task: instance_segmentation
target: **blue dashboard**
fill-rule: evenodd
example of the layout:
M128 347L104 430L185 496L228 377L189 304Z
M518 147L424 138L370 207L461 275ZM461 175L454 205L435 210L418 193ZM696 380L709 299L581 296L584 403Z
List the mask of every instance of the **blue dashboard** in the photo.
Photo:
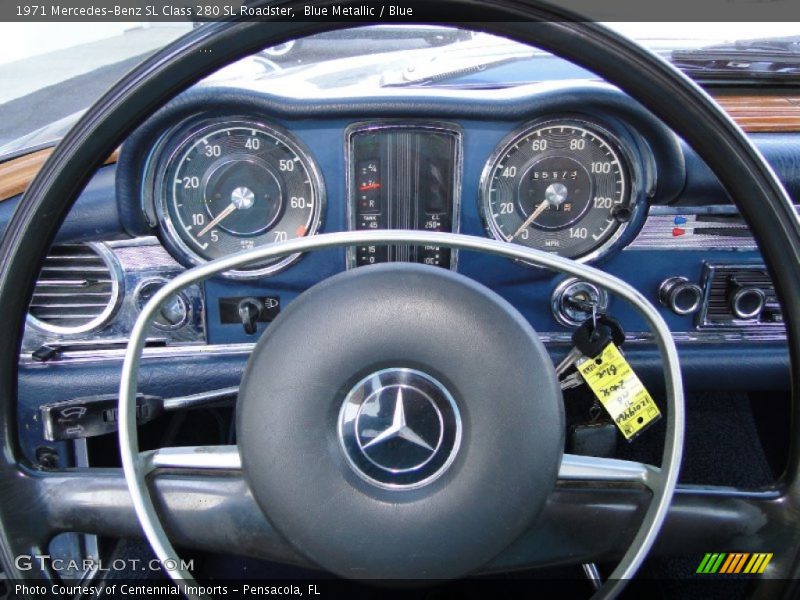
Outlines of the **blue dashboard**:
M460 216L457 230L468 235L488 236L481 208L481 176L490 155L508 134L538 119L577 115L599 123L627 142L649 210L649 219L629 228L615 249L595 264L633 284L657 305L659 284L671 277L684 277L700 285L707 263L759 264L760 257L753 241L743 237L727 195L704 164L674 135L637 104L613 88L598 84L576 84L571 82L493 91L444 93L425 89L379 98L342 99L334 98L280 104L272 95L256 90L199 89L167 109L131 138L132 151L123 150L117 177L118 200L140 206L141 198L136 175L142 171L142 158L168 124L198 114L255 114L293 133L308 149L322 173L328 198L320 232L348 230L345 141L346 129L355 122L397 122L411 126L422 120L452 124L463 133L463 171L460 180ZM551 295L563 277L493 256L464 253L458 260L458 271L492 288L511 302L545 338L563 342L571 330L552 317ZM259 293L278 294L285 303L313 284L346 268L345 250L312 253L283 271L257 281L214 280L205 284L208 298L235 292L240 295ZM697 330L695 314L679 315L663 306L661 311L679 341L709 343L751 339L762 343L776 339L773 328L733 328L721 334ZM798 184L793 165L794 136L753 136L792 188ZM684 226L699 214L720 212L731 215L732 235L703 236ZM213 343L237 343L248 341L238 324L219 325L216 302L208 301L208 342ZM631 337L647 339L644 325L629 307L613 302L609 310L622 321ZM653 241L656 218L670 226ZM642 237L643 228L651 237Z
M160 148L169 147L171 133L194 119L250 118L290 133L318 168L326 198L318 232L323 233L349 230L347 131L354 123L415 125L421 122L443 124L460 132L459 211L455 212L454 230L473 236L490 236L483 207L482 178L492 155L508 136L542 120L578 118L599 125L623 144L632 170L631 185L643 208L604 255L591 263L631 284L660 309L679 346L687 389L788 389L789 379L785 332L758 249L724 190L699 158L651 114L616 89L599 83L567 81L489 90L419 88L383 91L368 97L283 97L257 83L198 86L177 98L136 131L122 147L118 163L101 169L84 192L62 228L56 244L98 243L117 256L124 284L118 310L97 329L70 332L28 321L20 366L20 413L23 436L39 436L36 416L43 386L74 386L76 395L114 393L125 340L141 305L138 295L147 279L168 280L191 265L172 253L151 206ZM269 324L268 318L256 323L256 333L247 333L240 323L224 317L226 298L270 298L284 308L309 287L348 268L345 248L309 253L275 274L241 279L217 278L207 281L186 300L191 317L155 335L152 346L145 349L143 392L163 386L165 369L177 369L186 376L180 385L171 382L174 394L200 392L209 380L235 386L253 345ZM555 315L554 296L566 277L495 256L462 251L455 269L504 296L531 323L557 361L568 349L572 327ZM659 388L660 360L644 323L626 303L610 298L606 311L621 321L627 333L626 354L647 383ZM751 136L796 198L800 189L800 135L759 134ZM756 274L765 305L756 318L730 319L713 312L726 302L719 276L739 269L725 281ZM669 279L690 284L699 289L699 305L681 315L660 294ZM5 226L17 201L0 203L0 225Z

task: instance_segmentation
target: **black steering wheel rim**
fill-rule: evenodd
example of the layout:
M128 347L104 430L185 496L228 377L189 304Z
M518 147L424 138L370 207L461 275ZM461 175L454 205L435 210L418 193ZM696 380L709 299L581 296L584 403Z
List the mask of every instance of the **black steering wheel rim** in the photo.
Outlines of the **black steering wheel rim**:
M235 26L219 25L196 31L141 64L95 105L68 134L30 186L3 239L0 249L0 310L15 326L0 341L0 391L3 399L0 416L3 449L0 482L20 502L35 502L36 476L20 464L15 415L18 356L24 320L37 269L66 214L85 183L102 161L129 133L164 102L212 70L268 44L342 26L316 23L243 23ZM474 0L424 2L425 9L440 8L453 15L453 6L475 9L485 23L479 28L540 46L600 74L646 106L684 138L717 174L750 226L768 266L785 314L793 377L800 365L800 222L779 181L745 136L702 90L663 61L601 26L577 21L573 17L546 5L532 2L480 2ZM0 548L11 577L21 576L12 561L23 543L16 527L18 502L0 505ZM793 437L788 470L782 482L783 503L787 510L797 506L800 453ZM789 551L773 560L782 576L789 579L795 573L797 540ZM799 407L798 388L793 380L792 402ZM204 47L208 52L189 52Z

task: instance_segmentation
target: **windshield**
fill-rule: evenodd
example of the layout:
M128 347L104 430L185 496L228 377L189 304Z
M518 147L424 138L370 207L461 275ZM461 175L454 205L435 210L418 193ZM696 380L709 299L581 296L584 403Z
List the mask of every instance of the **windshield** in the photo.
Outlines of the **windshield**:
M0 117L0 159L25 149L48 145L59 139L79 115L119 78L145 57L191 29L192 23L74 23L0 23ZM434 26L382 25L334 32L267 49L259 56L257 65L239 66L245 74L294 72L342 58L362 58L357 65L365 70L379 68L382 82L391 84L391 66L403 67L413 51L413 61L422 60L426 51L435 58L441 58L443 49L468 48L469 56L460 56L450 69L478 68L486 57L494 56L501 61L516 53L527 59L548 55L522 46L515 50L508 43L493 36ZM677 51L692 50L747 40L775 40L798 34L797 23L628 23L607 24L670 59ZM707 61L699 62L694 54L683 53L675 62L685 70L701 69L709 73ZM507 82L511 85L558 77L552 64L549 71L532 71L525 81ZM433 70L433 80L445 80L449 70L438 65ZM765 51L762 43L740 51ZM738 62L713 62L714 70ZM747 76L763 65L763 61L754 66L748 65ZM350 82L357 77L351 60ZM587 76L586 72L574 71L569 76ZM795 53L794 64L800 63L800 54ZM335 81L349 81L341 75ZM410 83L400 78L399 83Z

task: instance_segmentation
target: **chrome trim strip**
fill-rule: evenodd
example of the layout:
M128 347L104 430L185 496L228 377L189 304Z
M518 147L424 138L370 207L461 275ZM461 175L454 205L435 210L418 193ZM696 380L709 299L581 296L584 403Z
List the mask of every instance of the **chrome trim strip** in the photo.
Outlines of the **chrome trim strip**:
M210 345L198 344L185 344L181 345L148 347L143 350L142 357L148 359L153 359L183 357L222 356L244 354L249 354L254 347L255 343L240 343L238 344L214 344ZM44 363L32 359L29 355L21 356L20 364L27 365L62 364L89 363L103 361L123 361L126 351L125 347L129 340L122 340L120 349L101 349L71 350L60 353L58 357ZM88 341L81 344L69 342L70 346L91 346L96 342Z
M108 247L114 250L121 248L125 249L130 248L135 248L151 246L155 245L159 246L161 245L156 236L150 235L143 235L138 237L115 240L111 240L104 242ZM166 255L172 260L170 255Z
M675 332L671 335L675 341L687 343L706 343L710 344L734 342L786 342L786 336L785 328L775 328L764 326L765 331L733 328L729 330L720 330L714 331L708 330L684 332ZM647 334L639 334L646 336Z
M477 251L528 262L580 278L605 288L631 303L653 330L655 341L662 356L666 394L666 431L661 463L663 469L646 481L654 493L630 551L633 555L625 561L628 571L638 565L651 548L666 517L675 489L681 462L685 423L683 386L677 349L667 325L655 307L637 290L622 280L589 266L544 252L485 238L453 234L398 230L367 232L343 232L319 235L272 244L224 257L184 272L158 291L144 307L133 329L122 368L119 396L119 426L118 437L123 470L134 508L142 528L156 555L163 560L178 556L161 523L146 481L150 461L140 453L136 415L136 398L139 368L148 330L157 312L170 296L188 286L207 278L250 263L301 252L349 245L378 244L429 244ZM191 574L183 570L169 571L175 581L192 580Z
M755 343L764 342L786 342L785 330L779 331L765 327L766 331L752 330L726 329L679 332L672 332L671 336L674 342L686 344L715 344L735 342ZM544 332L538 334L543 343L550 344L572 344L572 332ZM650 332L627 332L625 344L634 345L652 344L655 340Z
M640 232L624 250L712 250L735 251L757 251L758 248L745 222L718 223L698 221L698 217L713 215L738 217L739 213L734 205L709 205L707 206L652 206ZM732 232L731 236L706 234L701 231L708 228L720 230L728 230ZM684 231L678 235L673 234L676 228ZM683 219L682 223L676 223L676 218ZM800 204L796 208L800 213Z
M687 332L672 332L671 337L676 343L691 344L715 344L735 342L756 343L785 342L786 338L785 332L774 331L704 330ZM248 355L252 352L255 343L236 343L237 344L186 345L166 346L145 348L142 353L142 357L149 360L165 358ZM88 364L107 361L122 361L127 353L123 347L119 349L79 350L66 351L46 363L35 361L27 354L21 356L19 364L27 366L41 366L57 364ZM543 343L552 345L571 344L572 332L536 332ZM626 337L626 345L639 345L652 344L654 340L653 335L647 332L627 332Z
M753 499L764 501L775 500L783 496L783 492L778 487L770 487L752 490L728 486L724 486L693 484L681 484L676 487L676 494L687 496L695 495L698 496L716 496L726 498L732 498Z
M713 205L687 206L654 205L650 207L648 215L673 215L693 214L697 215L716 214L723 214L732 215L739 214L738 208L731 204L717 204Z

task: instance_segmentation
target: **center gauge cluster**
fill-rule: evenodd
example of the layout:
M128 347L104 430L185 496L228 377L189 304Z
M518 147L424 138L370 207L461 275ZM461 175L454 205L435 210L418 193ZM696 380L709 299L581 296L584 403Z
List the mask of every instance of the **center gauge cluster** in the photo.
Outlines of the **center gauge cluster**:
M352 126L348 131L348 204L350 230L398 229L449 232L458 231L461 165L461 132L457 127L439 124L379 123ZM415 262L454 269L457 255L455 250L433 246L392 245L388 246L363 246L349 249L348 267L395 261Z

